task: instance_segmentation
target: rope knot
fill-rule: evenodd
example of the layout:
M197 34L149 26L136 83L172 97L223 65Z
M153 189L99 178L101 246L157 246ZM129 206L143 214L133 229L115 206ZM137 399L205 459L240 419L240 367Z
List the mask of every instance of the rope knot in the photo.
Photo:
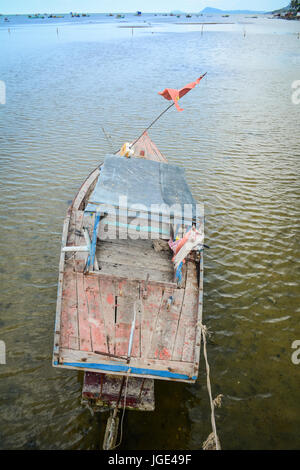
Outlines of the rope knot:
M222 405L222 399L224 396L223 394L219 394L213 401L213 405L217 408L220 408Z
M200 326L203 337L203 339L206 339L206 337L210 337L212 334L212 333L207 326L201 323L200 322Z

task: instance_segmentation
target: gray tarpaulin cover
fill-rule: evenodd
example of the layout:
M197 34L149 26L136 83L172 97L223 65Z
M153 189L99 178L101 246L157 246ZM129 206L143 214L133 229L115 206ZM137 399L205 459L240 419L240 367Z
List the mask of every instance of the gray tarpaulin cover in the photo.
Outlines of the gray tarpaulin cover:
M148 213L154 212L152 205L166 206L172 206L176 204L181 208L186 204L191 205L195 216L196 204L185 179L184 170L178 166L144 159L132 158L127 158L111 155L107 155L101 169L99 177L94 190L91 195L86 208L86 212L95 212L99 205L120 207L120 196L126 196L128 210L133 205L140 204L144 206ZM182 210L175 211L174 215L182 216ZM168 211L160 210L159 213L168 213Z

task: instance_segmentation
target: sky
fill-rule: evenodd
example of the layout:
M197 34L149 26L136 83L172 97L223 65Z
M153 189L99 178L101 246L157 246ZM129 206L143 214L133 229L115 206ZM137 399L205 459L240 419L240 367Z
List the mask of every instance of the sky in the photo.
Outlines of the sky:
M134 12L138 10L145 12L169 12L173 10L179 10L189 12L198 12L207 6L226 10L243 9L263 11L270 11L287 6L290 0L0 0L0 13L4 14L25 13L62 13L71 11L97 13L104 12Z

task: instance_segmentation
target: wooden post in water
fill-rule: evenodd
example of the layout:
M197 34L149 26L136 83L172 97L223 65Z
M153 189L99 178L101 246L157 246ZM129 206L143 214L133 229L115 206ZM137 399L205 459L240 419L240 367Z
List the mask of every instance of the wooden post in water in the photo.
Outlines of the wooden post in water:
M112 450L116 446L116 442L118 433L119 423L119 417L117 416L118 412L118 408L116 407L109 417L107 421L103 444L103 450Z

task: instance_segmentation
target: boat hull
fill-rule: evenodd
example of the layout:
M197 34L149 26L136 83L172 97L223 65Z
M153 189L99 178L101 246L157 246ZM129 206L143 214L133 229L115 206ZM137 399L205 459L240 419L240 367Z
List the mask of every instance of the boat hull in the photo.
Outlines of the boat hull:
M104 240L105 225L108 221L104 220L99 230L95 260L98 268L85 273L87 253L83 252L69 253L62 250L60 259L53 359L53 366L56 367L123 376L137 377L141 379L154 379L178 381L191 383L196 381L198 374L201 339L203 279L203 253L193 252L187 258L183 270L183 280L180 286L174 281L172 254L164 241L160 247L149 239L133 240L129 237L124 240L120 235L124 234L119 226L117 240ZM84 245L83 228L88 226L91 236L94 218L84 212L88 199L96 184L100 171L97 167L88 177L81 187L68 210L63 228L62 247ZM135 149L139 157L166 161L148 136L144 136L144 142L139 142ZM132 330L133 309L138 309L136 323L134 327L132 350L129 361L128 354L128 346Z

